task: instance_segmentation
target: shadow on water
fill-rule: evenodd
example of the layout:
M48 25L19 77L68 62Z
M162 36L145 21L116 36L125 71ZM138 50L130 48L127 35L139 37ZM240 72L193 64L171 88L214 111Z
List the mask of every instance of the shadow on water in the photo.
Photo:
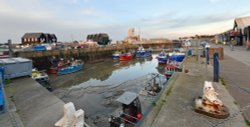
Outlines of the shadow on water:
M109 127L108 118L112 112L120 106L115 100L118 97L125 91L130 91L138 93L142 88L142 83L148 78L147 74L152 73L162 73L164 67L159 69L157 60L155 58L154 54L152 59L137 59L129 61L115 61L111 59L104 60L103 62L93 64L89 64L85 65L84 70L79 72L68 75L59 76L51 75L51 85L56 89L52 92L60 98L65 102L73 102L78 110L80 108L85 111L87 119L89 119L98 126Z

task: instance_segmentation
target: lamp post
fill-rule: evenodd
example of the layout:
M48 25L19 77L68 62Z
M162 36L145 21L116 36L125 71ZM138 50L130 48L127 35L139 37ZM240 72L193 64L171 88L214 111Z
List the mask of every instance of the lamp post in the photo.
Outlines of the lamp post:
M205 48L205 54L206 60L205 67L205 71L206 75L205 73L206 77L207 78L208 78L207 73L208 73L207 69L208 71L207 66L209 63L209 48L210 46L206 41L205 45L206 43Z
M13 54L11 53L13 53L12 48L12 42L10 38L7 42L9 50L9 55L11 58Z

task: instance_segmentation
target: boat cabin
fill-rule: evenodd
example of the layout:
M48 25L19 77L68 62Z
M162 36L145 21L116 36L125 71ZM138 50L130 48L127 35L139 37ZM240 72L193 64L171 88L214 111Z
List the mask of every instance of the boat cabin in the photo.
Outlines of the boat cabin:
M110 121L110 126L112 127L129 126L135 126L138 121L140 120L142 116L141 112L141 104L139 99L138 94L130 92L126 92L120 96L116 101L120 103L121 103L122 107L122 111L120 111L119 115L115 116L111 116Z
M179 70L178 67L177 67L173 65L168 64L165 68L165 75L166 77L170 77L173 73L178 71Z

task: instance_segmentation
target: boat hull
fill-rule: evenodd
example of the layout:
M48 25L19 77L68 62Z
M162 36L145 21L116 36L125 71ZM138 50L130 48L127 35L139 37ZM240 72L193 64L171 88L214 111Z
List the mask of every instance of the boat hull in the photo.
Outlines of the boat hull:
M119 60L124 61L133 59L132 58L132 56L119 56Z
M113 54L112 57L114 59L119 59L119 55L121 54Z
M52 74L57 74L58 70L57 68L50 68L49 72Z
M185 54L183 53L178 53L174 54L170 54L170 57L172 61L182 62L185 57Z
M166 63L167 62L167 58L165 57L158 57L157 60L158 58L158 63Z
M77 65L71 66L61 69L59 69L57 74L60 75L64 75L72 73L79 71L83 68L83 64L79 64Z
M136 56L135 54L136 58L141 58L148 57L152 56L152 52L150 51L146 51L142 52L141 50L141 52L137 51Z

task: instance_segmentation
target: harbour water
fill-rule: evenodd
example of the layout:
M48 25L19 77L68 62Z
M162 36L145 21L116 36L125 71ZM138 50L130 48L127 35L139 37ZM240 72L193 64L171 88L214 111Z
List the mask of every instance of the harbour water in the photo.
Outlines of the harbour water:
M68 75L57 76L55 75L51 75L51 84L56 89L52 92L60 98L65 102L73 102L78 110L80 108L85 111L87 119L88 119L92 122L98 126L109 126L108 119L111 113L115 111L121 105L114 100L118 97L125 91L129 91L137 93L145 86L145 81L151 78L153 73L161 73L162 71L158 66L156 55L151 58L141 59L136 59L129 61L119 61L110 59L106 59L102 62L91 64L86 64L84 70ZM164 82L166 80L163 75L163 78L161 82ZM141 100L142 105L148 105ZM140 99L145 101L145 98ZM146 110L145 108L141 110Z

